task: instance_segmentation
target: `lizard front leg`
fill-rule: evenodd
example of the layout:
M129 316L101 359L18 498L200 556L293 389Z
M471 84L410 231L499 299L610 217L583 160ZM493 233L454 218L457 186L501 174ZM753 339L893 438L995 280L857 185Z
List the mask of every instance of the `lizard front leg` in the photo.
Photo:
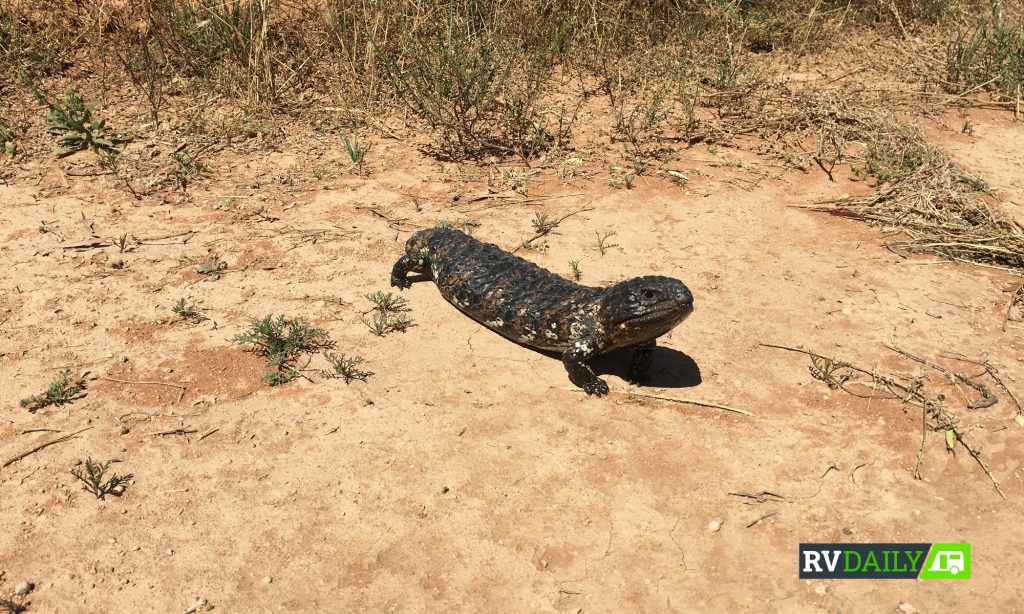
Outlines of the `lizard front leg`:
M656 339L634 346L634 352L631 364L628 373L628 382L641 386L647 378L647 372L653 360L653 350L656 346Z
M593 340L583 339L577 341L563 353L562 360L572 383L580 387L589 395L603 395L609 393L609 388L606 382L596 376L586 361L594 356L597 350L597 345Z
M414 259L408 255L404 255L397 261L392 270L390 282L391 286L403 289L411 287L411 282L406 279L407 274L412 271L422 269L422 263L420 259Z

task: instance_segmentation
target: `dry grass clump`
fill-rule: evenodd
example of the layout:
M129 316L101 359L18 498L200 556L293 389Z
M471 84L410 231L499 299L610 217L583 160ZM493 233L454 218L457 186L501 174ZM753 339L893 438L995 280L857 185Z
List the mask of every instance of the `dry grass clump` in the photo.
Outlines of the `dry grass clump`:
M917 128L893 122L883 124L865 152L865 159L871 172L880 178L887 178L881 189L869 197L831 203L833 208L845 211L869 222L902 232L909 240L891 243L890 246L909 251L934 253L954 261L1000 267L1019 271L1024 269L1024 228L981 197L981 191L988 189L982 181L971 176L953 164L943 152L926 141Z
M919 128L899 121L891 112L869 103L859 92L837 89L823 92L810 89L795 91L782 84L753 80L743 88L747 106L700 121L701 138L722 142L735 141L743 135L757 134L761 148L804 170L815 165L830 174L839 163L852 164L855 173L876 179L879 189L869 197L837 200L821 204L821 209L855 217L905 235L908 240L892 242L888 246L908 251L933 253L954 261L1024 271L1024 228L984 198L991 190L984 182L954 165L945 153L927 141ZM705 103L716 98L704 97Z
M934 253L954 261L1024 270L1024 228L984 199L984 194L991 191L984 182L959 168L938 148L927 141L919 128L898 121L890 112L845 101L835 95L806 97L804 105L795 105L789 114L780 116L780 125L817 131L818 149L809 156L828 172L827 165L844 159L854 163L854 170L877 179L880 188L868 198L844 199L826 203L826 210L843 212L908 236L907 240L890 243L891 247L908 251ZM856 152L848 145L865 144Z

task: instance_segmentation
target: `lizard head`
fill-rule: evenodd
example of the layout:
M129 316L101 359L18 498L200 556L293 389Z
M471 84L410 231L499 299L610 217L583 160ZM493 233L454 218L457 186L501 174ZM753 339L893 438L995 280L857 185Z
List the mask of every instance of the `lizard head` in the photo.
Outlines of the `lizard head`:
M620 347L648 341L666 333L684 320L693 311L693 297L691 291L679 280L662 276L646 276L628 280L608 288L601 302L600 318L604 329L613 337L616 346Z

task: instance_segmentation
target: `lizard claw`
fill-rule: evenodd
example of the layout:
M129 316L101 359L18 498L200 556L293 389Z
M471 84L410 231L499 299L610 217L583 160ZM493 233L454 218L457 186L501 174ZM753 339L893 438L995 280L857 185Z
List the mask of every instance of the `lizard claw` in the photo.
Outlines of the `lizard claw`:
M396 276L391 276L391 286L396 287L400 289L406 289L410 288L412 284L409 280L404 278L400 278Z
M600 379L596 378L592 381L587 383L582 386L583 390L589 395L596 395L601 396L609 393L609 388L606 382Z

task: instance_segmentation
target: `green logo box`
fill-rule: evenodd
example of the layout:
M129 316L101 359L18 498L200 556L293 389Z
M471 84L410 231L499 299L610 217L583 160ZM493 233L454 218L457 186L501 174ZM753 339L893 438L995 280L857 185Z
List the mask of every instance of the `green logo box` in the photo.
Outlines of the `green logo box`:
M971 549L970 544L962 543L937 543L932 545L927 558L919 576L920 579L971 579Z

